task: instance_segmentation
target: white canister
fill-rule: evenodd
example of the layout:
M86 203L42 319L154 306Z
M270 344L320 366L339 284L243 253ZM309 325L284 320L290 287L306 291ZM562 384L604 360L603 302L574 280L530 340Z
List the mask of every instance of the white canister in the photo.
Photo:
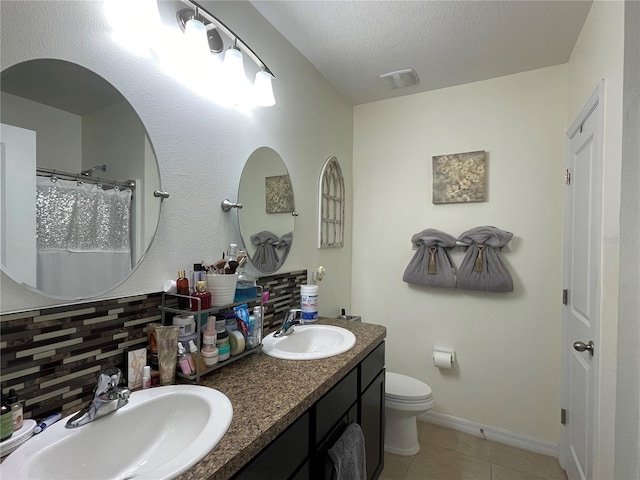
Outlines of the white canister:
M302 312L301 317L304 321L316 321L318 317L318 285L301 285L301 308Z

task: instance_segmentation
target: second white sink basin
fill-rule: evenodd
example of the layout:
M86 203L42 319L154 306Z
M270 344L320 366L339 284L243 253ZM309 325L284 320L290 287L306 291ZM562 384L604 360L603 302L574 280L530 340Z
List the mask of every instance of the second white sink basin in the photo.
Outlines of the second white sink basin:
M263 340L263 352L273 357L292 360L311 360L331 357L345 352L351 349L356 343L355 335L348 330L341 327L326 325L297 325L291 334L281 337L274 337L274 333L267 335Z
M104 479L120 480L165 479L174 478L194 465L214 448L227 431L233 415L231 401L218 390L200 386L176 385L137 391L132 394L128 404L116 411L85 425L71 429L64 428L69 417L62 419L39 434L34 436L9 455L0 467L1 479L48 479L81 480Z

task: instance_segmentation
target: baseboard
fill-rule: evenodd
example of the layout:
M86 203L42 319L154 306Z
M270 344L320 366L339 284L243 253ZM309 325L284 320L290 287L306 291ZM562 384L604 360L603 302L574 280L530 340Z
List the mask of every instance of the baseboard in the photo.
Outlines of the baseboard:
M486 439L533 452L558 458L559 452L559 445L524 435L515 433L505 430L456 417L440 413L429 411L418 416L418 420L439 425L473 435L480 437L484 436Z

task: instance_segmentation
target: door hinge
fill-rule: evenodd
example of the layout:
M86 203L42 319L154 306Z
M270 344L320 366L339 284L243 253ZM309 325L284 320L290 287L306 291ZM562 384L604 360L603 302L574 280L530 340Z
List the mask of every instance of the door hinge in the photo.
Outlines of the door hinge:
M566 425L567 421L566 415L567 413L566 409L561 409L561 413L560 417L561 423L562 425Z
M568 303L568 291L567 289L563 289L562 292L562 301L563 305L567 305Z
M570 185L571 181L571 174L568 168L566 169L565 170L564 179L565 185Z

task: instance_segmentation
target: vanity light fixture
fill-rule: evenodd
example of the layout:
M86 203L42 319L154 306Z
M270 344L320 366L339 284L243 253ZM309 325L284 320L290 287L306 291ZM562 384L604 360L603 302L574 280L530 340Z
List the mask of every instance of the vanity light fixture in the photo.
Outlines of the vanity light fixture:
M195 22L194 27L199 30L197 43L207 45L212 54L222 53L224 43L219 32L223 33L233 42L233 46L227 49L224 56L223 69L227 77L226 82L230 87L242 89L242 84L247 84L244 68L244 55L248 57L259 67L253 86L252 98L257 106L271 106L275 104L275 99L272 86L272 80L275 76L267 66L249 46L225 24L194 0L182 0L182 2L193 7L180 10L177 14L178 22L186 34L190 34L191 22ZM202 36L202 27L195 23L202 25L207 34ZM201 48L197 46L193 48Z
M203 28L194 23L198 23L203 26L206 34L205 36L198 35L198 39L194 38L193 41L202 43L206 47L207 43L211 53L217 54L223 52L223 42L216 26L200 15L200 7L195 5L195 11L190 9L182 9L177 14L177 19L179 24L185 33L185 35L190 35L189 28L194 27L199 30ZM192 24L191 20L196 21Z

